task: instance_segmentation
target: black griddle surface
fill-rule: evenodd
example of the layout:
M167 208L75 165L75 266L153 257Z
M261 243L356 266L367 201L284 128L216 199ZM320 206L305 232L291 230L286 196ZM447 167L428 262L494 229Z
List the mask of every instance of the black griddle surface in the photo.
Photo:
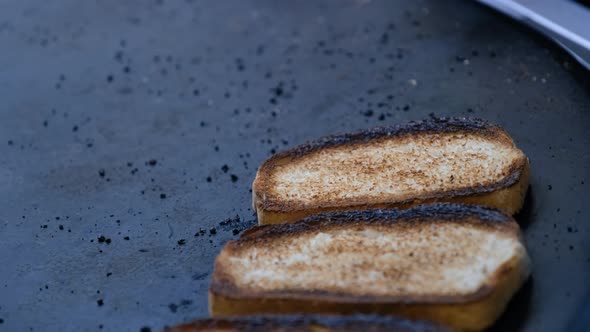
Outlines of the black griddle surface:
M559 331L572 323L590 288L590 226L588 213L590 149L590 94L580 78L585 76L569 58L534 33L471 1L198 1L182 0L136 1L21 1L0 3L0 331L138 331L145 326L154 330L207 314L207 294L214 258L225 242L253 223L250 188L257 166L273 152L322 135L424 118L432 113L439 116L467 115L485 118L503 125L532 160L532 182L525 210L519 217L534 264L533 278L510 306L496 330Z

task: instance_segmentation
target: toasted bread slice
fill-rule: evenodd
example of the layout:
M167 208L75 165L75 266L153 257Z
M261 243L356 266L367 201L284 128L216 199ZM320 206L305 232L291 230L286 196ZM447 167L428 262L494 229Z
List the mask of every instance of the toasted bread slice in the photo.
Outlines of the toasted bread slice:
M529 163L523 152L517 148L508 134L500 127L478 119L454 118L439 118L409 123L403 126L381 127L352 134L329 136L274 155L262 164L253 183L253 204L260 224L270 224L297 220L309 215L330 211L375 208L405 208L419 204L437 202L452 202L483 205L497 208L512 215L521 208L528 185Z
M327 213L310 217L299 222L258 226L247 231L237 240L229 242L217 257L209 295L211 316L243 315L269 313L389 314L438 322L458 331L476 331L491 325L502 312L511 297L529 275L529 259L520 237L519 228L513 218L491 208L447 203L416 206L406 210L369 210Z
M255 316L207 319L199 320L165 330L167 332L231 332L235 331L246 332L330 332L334 331L351 332L365 331L370 332L443 332L448 330L439 325L424 321L409 320L396 317L373 316L367 315L339 316L325 315L290 315L286 316Z

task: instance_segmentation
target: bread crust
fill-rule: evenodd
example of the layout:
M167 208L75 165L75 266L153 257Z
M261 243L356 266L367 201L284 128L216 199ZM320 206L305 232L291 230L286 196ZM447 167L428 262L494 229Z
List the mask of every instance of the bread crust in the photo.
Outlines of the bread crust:
M231 256L232 252L241 250L246 246L264 246L264 243L278 237L302 236L323 230L330 227L354 227L370 224L407 223L410 228L414 223L442 222L465 223L503 233L517 241L522 241L519 228L514 219L494 209L484 207L445 203L413 207L407 210L372 210L339 212L313 216L297 222L277 225L258 226L246 232L237 241L230 241L216 262L212 283L209 292L210 314L215 317L231 315L246 315L266 313L284 314L297 313L365 314L396 315L412 318L426 319L441 323L458 331L475 331L490 326L503 311L510 298L520 287L530 273L530 262L523 245L518 254L495 271L492 276L475 291L468 294L438 296L434 295L374 296L363 296L314 290L302 291L286 291L258 292L241 289L233 284L232 279L219 262L226 255Z
M311 332L320 330L325 332L336 331L411 332L444 332L449 330L441 326L430 322L393 317L369 315L351 315L347 316L333 315L282 315L260 316L255 315L244 317L238 316L234 317L203 319L173 327L165 330L167 332L225 331L258 332L286 331Z
M421 204L439 202L451 202L483 205L497 208L511 215L517 213L522 207L528 186L529 176L529 163L527 158L514 144L511 138L501 127L480 119L464 118L437 118L416 122L410 122L404 125L399 125L369 129L350 134L330 135L276 154L264 162L259 169L253 183L253 207L257 214L260 225L294 221L318 213L342 210L378 208L406 208ZM274 195L273 173L278 166L309 156L315 152L323 149L366 144L379 141L431 133L462 133L485 138L508 146L519 151L522 157L513 161L506 176L494 182L471 187L423 193L416 193L405 199L384 202L350 198L346 203L333 204L318 202L307 204L295 201L284 201Z

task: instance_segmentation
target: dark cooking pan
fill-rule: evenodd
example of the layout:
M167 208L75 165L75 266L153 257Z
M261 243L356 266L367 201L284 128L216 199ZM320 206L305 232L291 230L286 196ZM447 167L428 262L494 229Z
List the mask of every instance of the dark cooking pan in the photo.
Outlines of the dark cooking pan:
M588 210L590 153L588 74L565 53L535 33L472 1L189 1L40 1L25 0L0 3L0 308L0 331L146 331L207 315L207 290L215 256L225 242L256 222L252 212L250 186L258 165L274 152L322 135L436 116L477 116L502 124L531 159L532 179L524 211L518 215L534 265L533 277L520 291L495 329L499 331L555 331L587 328L587 295L590 291L590 227Z

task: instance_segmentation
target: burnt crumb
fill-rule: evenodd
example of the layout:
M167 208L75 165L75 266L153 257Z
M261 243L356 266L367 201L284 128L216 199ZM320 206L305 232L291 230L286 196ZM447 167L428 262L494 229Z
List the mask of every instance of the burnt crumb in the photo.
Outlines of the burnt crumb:
M109 238L104 237L106 236L101 235L101 236L97 238L98 243L104 243L109 244L111 243L111 239Z
M130 173L130 174L134 175L139 171L138 168L135 168L131 170Z
M193 236L197 237L202 236L206 234L206 230L204 229L199 229L199 231L195 233L195 235Z
M461 56L456 56L455 58L457 62L463 63L466 59L465 57Z
M74 125L72 129L73 132L77 132L79 128L77 125Z
M161 193L160 195L160 199L166 199L167 195L165 193Z
M106 272L106 277L110 277L112 274L112 272L108 272L107 274Z
M216 228L212 228L209 230L209 234L212 235L218 234L217 233L217 232Z
M128 241L129 239L130 241L130 237L129 236L125 236L123 239Z
M64 226L63 225L59 225L59 230L64 230Z
M238 178L235 174L231 174L230 179L231 177L231 181L235 183L236 182L238 181Z
M3 324L4 323L4 319L0 318L0 324Z
M147 163L147 165L151 166L155 166L157 164L157 160L155 159L150 159Z
M107 172L103 169L99 169L98 173L101 178L105 177L106 173Z
M245 69L245 65L243 59L239 58L237 58L235 59L236 69L239 71L244 71Z
M257 220L242 220L239 215L234 216L236 217L225 219L219 223L219 228L224 231L231 231L233 235L237 235L242 231L255 225Z
M185 239L181 239L177 241L177 243L180 247L181 246L186 244L186 240Z
M366 111L362 113L364 116L368 117L372 117L374 115L374 111L369 109L369 110Z
M11 146L15 143L11 140L8 140L7 144L10 146Z
M221 168L221 170L225 173L226 173L230 170L229 169L228 165L224 164Z
M200 127L206 127L207 125L207 123L203 121L200 122Z
M214 151L218 152L219 150L219 146L214 146Z
M378 117L379 122L380 121L384 121L385 119L385 114L381 113Z
M146 253L150 251L146 249L145 249L139 249L139 252L144 253Z
M179 304L172 303L168 305L168 309L169 308L171 312L175 313L177 312L179 308L189 306L194 302L190 300L183 300L185 299L181 300Z
M408 111L410 109L410 105L406 105L402 108L403 110L404 111Z
M474 110L472 108L468 108L467 111L469 113L474 113Z
M207 182L212 182L212 180L211 176L208 176L206 179Z
M548 185L547 187L550 192L552 189L552 185Z
M196 281L200 280L204 280L208 275L208 273L196 273L198 274L194 274L191 278Z
M114 78L114 76L112 75L108 75L106 81L107 79L108 84L109 83L113 82Z
M140 332L151 332L151 328L150 328L146 326L142 327L141 326Z
M99 299L98 301L97 299L97 304L99 307L104 305L104 301L103 299Z

